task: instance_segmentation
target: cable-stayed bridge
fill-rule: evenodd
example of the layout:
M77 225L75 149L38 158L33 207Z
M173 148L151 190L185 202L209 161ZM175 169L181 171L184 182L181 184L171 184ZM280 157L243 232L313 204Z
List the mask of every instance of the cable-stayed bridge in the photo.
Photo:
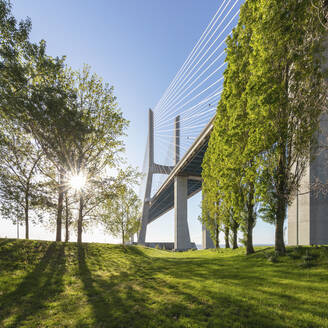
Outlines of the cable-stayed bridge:
M243 0L223 0L214 16L176 75L153 110L149 110L149 130L143 169L144 179L141 187L140 196L143 201L141 228L138 235L138 244L145 244L147 225L168 211L174 208L174 250L185 250L193 247L190 238L187 217L187 199L202 189L201 166L207 147L217 106L223 89L225 62L225 41L227 37L238 23L239 13ZM311 189L315 182L321 181L324 185L328 180L328 171L326 165L328 158L328 151L320 151L314 160L309 163L301 183L300 189L293 202L288 208L288 245L328 244L328 222L327 218L328 206L327 197L323 195L317 196ZM328 118L324 115L321 119L317 138L319 144L325 144L328 133ZM209 234L203 226L203 248L214 247ZM324 56L328 59L328 47Z
M138 244L145 244L147 225L171 209L175 208L175 235L174 249L183 250L191 248L189 230L187 220L187 199L201 190L201 165L212 128L212 123L223 88L223 74L226 67L225 56L226 39L238 22L240 7L244 0L223 0L214 16L176 75L153 110L149 110L149 126L148 137L143 168L144 177L139 196L144 200L142 213L141 226L138 236ZM203 228L203 247L212 247L208 233Z

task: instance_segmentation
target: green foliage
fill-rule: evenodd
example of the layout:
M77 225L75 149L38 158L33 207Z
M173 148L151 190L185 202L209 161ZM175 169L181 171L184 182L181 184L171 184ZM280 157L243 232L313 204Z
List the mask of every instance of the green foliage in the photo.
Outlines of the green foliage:
M6 154L1 160L1 213L18 220L24 216L27 223L29 207L36 205L44 211L42 217L50 217L48 226L53 225L51 218L56 208L56 240L61 240L62 221L65 195L70 199L64 213L68 216L73 206L78 202L79 216L77 222L79 239L81 240L82 228L87 228L86 219L92 220L103 203L113 195L124 183L129 184L137 174L131 174L131 169L127 168L125 174L119 173L108 174L109 170L118 171L117 166L123 163L120 155L124 149L122 138L128 123L123 117L116 100L112 87L105 83L85 65L82 71L74 72L65 65L65 58L51 57L46 54L46 44L43 39L39 44L30 43L29 36L32 22L28 19L18 23L12 15L10 1L0 0L0 116L1 122L0 135L2 143L0 150ZM70 190L69 177L82 172L87 177L88 185L77 194ZM75 224L70 218L67 226ZM38 182L33 181L37 172Z
M4 115L14 117L18 114L18 109L11 106L16 100L17 92L26 82L25 72L21 62L22 56L26 56L30 49L30 45L28 39L31 28L31 22L29 19L23 20L18 23L11 13L11 5L9 1L5 0L1 0L0 3L0 80L0 116Z
M224 87L218 107L213 129L203 163L203 171L202 176L204 180L203 187L204 196L203 203L203 218L208 213L209 218L216 217L219 224L230 225L235 221L242 225L246 233L249 247L247 251L252 252L251 231L255 224L255 213L256 197L253 186L256 182L257 170L256 151L247 139L252 125L252 118L247 111L247 97L245 93L250 74L248 62L251 50L249 44L252 31L247 23L249 11L246 3L242 8L238 25L234 30L232 36L227 38L226 60L228 65L224 75ZM234 220L229 219L232 211ZM208 229L214 230L209 224Z
M30 219L34 219L38 218L36 210L38 206L42 192L42 187L37 176L39 172L38 165L41 159L42 155L41 151L37 148L30 135L25 133L19 126L14 126L5 119L0 120L2 128L2 136L0 142L0 152L2 155L0 159L0 212L4 218L25 223L26 238L29 238L29 227Z
M315 15L311 1L303 1L300 5L299 1L276 1L250 2L252 11L254 34L251 44L253 50L250 59L250 69L252 73L247 89L249 96L248 108L256 118L252 138L258 144L262 144L264 153L262 167L261 183L259 190L265 208L271 212L268 218L276 223L278 234L276 234L276 248L278 252L284 253L283 229L287 206L292 200L302 177L306 166L310 159L310 146L314 149L314 142L313 137L318 130L320 117L326 107L326 85L321 61L322 43L325 31Z
M101 215L101 220L104 225L106 230L116 237L121 237L123 245L130 238L139 230L141 213L141 202L136 194L132 189L122 186L117 192L115 196L107 200L103 205L103 209Z
M9 2L1 0L0 5L0 114L1 120L6 120L8 126L11 130L16 129L30 138L30 144L42 151L42 156L46 157L59 172L59 195L63 195L63 171L67 168L72 156L70 152L73 143L84 130L84 127L77 111L70 105L75 97L64 71L64 58L53 58L46 55L46 44L43 40L38 44L34 44L29 41L29 34L31 27L30 19L18 23L11 13L11 6ZM21 167L25 165L27 161L21 159L29 157L22 145L16 146L16 162L21 162ZM57 239L60 240L61 222L61 201L59 196L58 201ZM24 190L15 193L15 199L22 198ZM10 206L2 196L2 208ZM11 191L7 188L4 196L8 196ZM45 195L43 195L43 205L47 204ZM8 187L15 184L6 183ZM1 126L1 134L5 134ZM8 160L6 166L8 170Z
M100 171L106 166L111 167L115 167L119 160L118 153L123 150L123 141L120 139L124 136L124 132L128 125L128 121L122 117L122 113L118 106L114 92L114 87L110 86L94 73L91 73L89 66L85 65L82 71L74 72L67 72L70 76L70 83L76 97L72 105L72 110L75 108L81 118L82 123L85 129L76 142L76 149L77 155L76 170L87 170L86 175L91 175Z
M315 149L314 137L319 127L320 118L327 106L327 86L325 80L326 72L322 60L322 53L324 49L325 31L315 12L315 7L311 1L283 0L274 2L267 0L263 1L249 0L242 6L238 25L227 39L227 68L224 74L224 87L218 107L213 129L203 163L204 194L202 219L212 231L214 216L220 225L227 221L228 213L232 208L246 235L246 241L251 238L251 231L254 226L258 205L261 217L265 220L276 224L276 249L280 254L284 254L283 226L286 215L287 205L291 203L311 156L309 149Z
M79 204L78 231L78 240L82 241L82 228L86 226L85 218L91 219L105 200L103 196L105 193L105 185L110 189L109 185L112 181L105 172L116 169L118 164L121 164L120 153L124 150L122 138L129 121L124 119L116 101L112 87L105 83L95 74L90 72L90 67L85 65L82 71L74 72L70 70L66 71L71 89L76 96L74 100L71 104L71 110L76 112L81 121L83 128L75 139L69 153L70 155L69 162L65 173L68 176L81 174L85 176L87 180L87 186L81 190L77 196Z

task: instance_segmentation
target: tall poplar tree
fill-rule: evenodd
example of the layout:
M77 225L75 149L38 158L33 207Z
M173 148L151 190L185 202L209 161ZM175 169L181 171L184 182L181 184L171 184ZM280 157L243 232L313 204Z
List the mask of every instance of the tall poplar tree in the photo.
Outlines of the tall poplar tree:
M228 66L224 75L225 79L224 87L208 149L204 158L203 169L204 185L209 202L205 201L208 207L214 206L212 195L219 195L220 201L215 203L235 210L246 234L247 253L253 252L252 234L259 202L263 208L262 216L271 211L269 221L276 223L275 248L278 253L284 254L285 250L283 231L287 207L291 202L299 185L305 169L314 154L316 132L318 132L320 119L327 106L326 64L323 64L322 55L325 44L325 28L316 14L316 8L310 0L301 1L291 0L270 1L248 0L242 7L238 25L227 41L227 58Z
M252 16L253 36L251 40L252 53L250 59L250 65L251 77L247 86L248 104L248 111L254 116L254 121L251 138L255 148L262 152L262 179L261 188L262 199L265 205L273 207L275 224L275 248L278 253L285 254L285 248L283 230L287 207L291 202L298 188L305 169L311 158L315 144L314 137L319 128L319 123L321 116L327 105L327 86L325 82L321 58L325 30L315 13L315 8L310 0L301 1L295 0L267 1L248 1L251 9Z
M224 89L218 107L213 131L211 135L208 148L203 161L203 185L205 198L203 204L205 210L209 211L213 215L217 212L222 221L235 227L235 223L240 223L245 231L246 247L246 254L254 253L252 233L256 221L255 208L257 200L254 186L257 182L257 154L249 139L249 134L253 119L247 110L247 104L246 87L250 76L249 67L249 57L252 50L249 44L252 33L252 28L248 21L250 15L247 1L241 10L239 23L233 32L232 37L227 38L226 60L228 65L224 75ZM232 210L236 222L230 220ZM218 198L214 203L213 197Z

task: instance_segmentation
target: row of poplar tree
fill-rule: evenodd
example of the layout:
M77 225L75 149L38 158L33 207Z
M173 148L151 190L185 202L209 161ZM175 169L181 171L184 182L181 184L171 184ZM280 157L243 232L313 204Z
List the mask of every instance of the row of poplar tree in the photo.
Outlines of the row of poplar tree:
M231 231L233 247L237 247L237 231L243 230L247 254L253 253L253 230L258 216L275 225L275 249L280 254L285 254L284 227L288 206L292 202L298 190L307 165L320 150L316 142L316 136L320 127L320 121L327 109L327 95L326 70L328 58L323 58L327 42L327 1L319 0L246 0L241 8L239 22L232 35L227 38L226 60L227 68L224 74L224 88L217 110L214 127L203 163L203 188L202 215L201 219L210 231L213 239L218 244L219 230L224 230L227 239Z
M91 222L101 221L109 231L116 235L121 234L123 242L138 229L139 202L132 185L138 180L138 173L130 167L120 171L124 146L122 139L129 123L122 115L111 87L95 74L91 73L88 65L79 71L74 71L65 64L65 57L54 58L46 54L46 45L44 40L37 44L30 41L31 20L27 19L19 22L12 16L10 1L0 0L0 172L0 209L2 218L25 224L25 237L29 239L29 227L31 222L38 224L42 223L56 230L56 241L62 241L62 229L65 228L65 240L69 241L69 233L74 227L78 242L82 242L82 232ZM71 176L83 176L87 183L81 190L74 191L68 182Z

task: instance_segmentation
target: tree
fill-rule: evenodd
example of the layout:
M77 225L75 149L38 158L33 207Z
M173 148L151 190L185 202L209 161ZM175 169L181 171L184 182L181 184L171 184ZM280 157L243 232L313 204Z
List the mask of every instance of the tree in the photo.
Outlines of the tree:
M104 205L109 202L120 194L122 189L127 188L132 189L139 181L141 174L134 168L129 166L122 170L113 170L110 174L105 170L94 176L84 176L84 183L81 184L81 188L76 189L75 192L70 192L71 204L70 208L75 209L78 213L77 224L82 221L82 225L81 230L83 231L87 229L89 225L102 223L101 216L102 218ZM76 203L76 208L72 205ZM81 197L83 201L81 203Z
M6 127L2 135L0 146L1 153L0 164L0 191L1 203L0 210L4 218L12 218L14 221L23 219L25 223L25 238L29 239L30 210L38 201L40 190L40 186L37 177L37 166L41 159L42 155L41 151L35 145L31 136L26 134L21 128L13 126L3 119L1 122L2 127Z
M71 206L68 190L65 193L65 242L68 242L70 238L70 234L69 229L73 222Z
M101 217L103 223L106 230L111 233L115 237L121 237L123 246L129 238L130 238L139 230L141 211L141 202L135 192L131 189L126 187L122 187L117 194L113 199L108 199L103 208L104 211Z
M239 23L227 41L227 58L228 66L224 74L225 79L224 86L207 152L204 157L203 170L204 183L208 190L206 195L219 194L221 207L234 209L246 235L247 254L254 252L252 244L252 233L256 220L257 208L259 204L263 207L262 214L270 210L272 215L268 220L274 220L276 226L275 239L275 248L278 253L284 254L283 226L286 216L286 211L298 188L306 166L311 159L311 151L315 144L314 138L319 126L320 118L327 104L327 89L325 79L325 72L321 60L324 42L324 28L315 13L315 9L310 0L300 2L296 0L266 1L248 0L241 8Z
M246 254L254 253L252 233L256 220L254 208L257 201L255 191L258 169L258 149L254 147L249 136L254 119L247 109L248 101L246 91L250 75L249 66L249 57L251 53L250 41L252 34L252 27L248 24L249 14L249 9L247 1L241 9L240 20L231 37L227 38L226 60L228 65L224 75L224 87L218 107L214 123L214 127L204 159L202 166L203 187L205 191L205 209L210 211L212 216L216 215L226 227L237 227L231 219L231 211L233 211L235 220L242 225L246 236Z
M254 31L251 44L253 50L250 57L250 67L251 75L247 86L248 102L248 110L253 114L254 120L251 132L253 141L262 151L262 177L260 189L263 202L267 206L273 208L275 213L274 218L276 227L275 236L275 248L278 253L285 254L283 231L287 207L291 202L298 188L306 166L311 159L310 149L315 145L314 137L319 127L320 118L327 104L327 86L324 79L325 73L322 69L321 56L323 50L322 43L324 39L325 30L320 23L310 0L306 1L288 0L290 1L250 1L252 17L252 26ZM269 195L275 199L268 199Z
M90 67L84 66L83 70L79 72L71 72L70 81L75 94L77 95L72 105L81 117L81 121L85 128L76 140L74 147L75 160L71 165L71 174L85 176L91 188L93 183L97 184L99 180L97 177L104 174L105 170L115 169L120 159L119 153L123 151L123 143L121 138L124 134L124 129L128 126L128 121L124 119L116 101L116 98L113 93L113 88L106 84L95 74L91 74ZM77 223L77 236L78 242L82 242L82 237L83 219L90 211L89 206L92 210L95 205L89 205L90 199L95 200L94 192L89 193L93 197L87 197L87 188L83 188L79 193L79 215Z
M219 240L220 228L222 224L220 220L219 210L219 206L220 200L218 196L214 191L216 188L215 184L216 180L212 177L207 180L207 184L203 182L202 189L203 196L201 206L202 211L199 217L200 222L205 225L207 230L208 230L213 241L216 249L220 248Z
M27 82L24 68L21 64L21 58L31 52L32 48L28 40L29 35L31 28L31 23L30 19L23 20L18 23L11 12L11 5L9 1L4 0L0 0L0 116L15 117L22 111L22 109L12 105L17 99L17 91L24 87Z
M234 212L233 209L231 209L230 214L230 224L232 235L231 239L232 243L232 247L233 249L237 249L238 247L238 231L240 224L240 220L234 216Z
M69 151L72 147L72 141L83 129L76 110L68 104L75 97L70 87L64 71L64 58L53 58L46 55L46 44L43 40L38 44L31 43L28 38L32 22L28 19L18 23L11 13L11 6L8 1L0 0L0 67L1 71L0 78L0 116L6 117L15 125L22 127L27 133L31 133L43 152L58 170L58 181L59 179L57 214L57 225L56 240L61 240L61 221L63 206L63 174L72 160Z
M43 55L42 63L46 61L46 64L36 65L35 72L36 78L32 80L32 84L31 89L34 96L29 104L29 109L25 124L25 128L30 130L48 160L55 168L57 172L56 183L58 197L57 201L56 230L56 241L61 241L62 229L62 221L64 205L64 195L68 188L66 178L74 168L77 159L76 146L87 128L83 125L81 117L82 115L75 107L74 102L76 98L76 94L72 88L69 72L64 68L64 59L54 59L48 56ZM33 101L36 96L37 101Z

